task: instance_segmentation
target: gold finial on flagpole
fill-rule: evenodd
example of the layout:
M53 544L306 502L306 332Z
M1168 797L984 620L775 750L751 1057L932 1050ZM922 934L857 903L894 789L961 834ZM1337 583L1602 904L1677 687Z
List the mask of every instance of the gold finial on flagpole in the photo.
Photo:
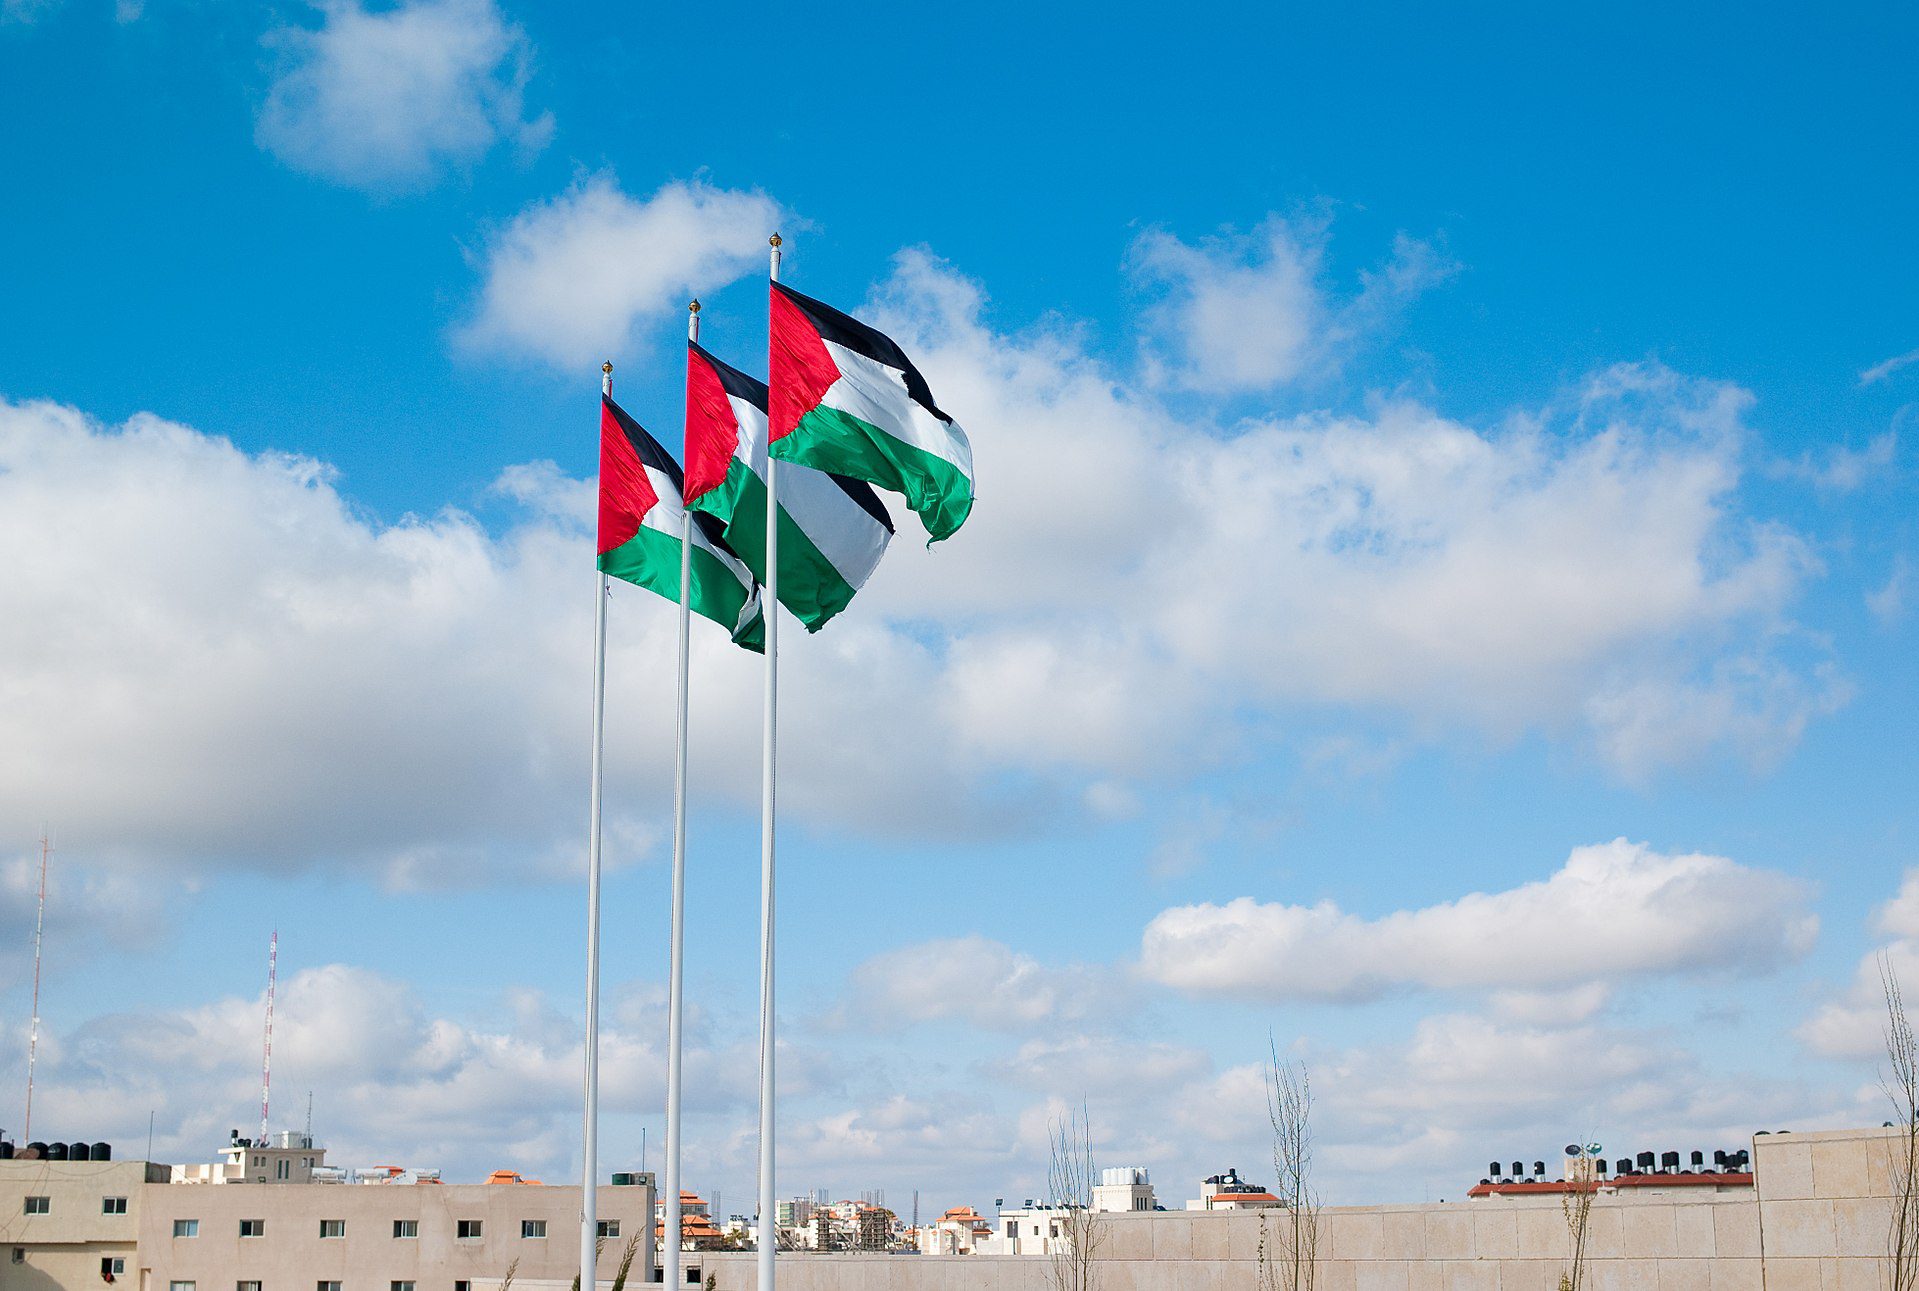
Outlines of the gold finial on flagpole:
M689 302L688 309L690 313L697 314L701 311L701 303L697 298Z
M602 369L603 375L610 376L613 370L613 366L609 360L603 363Z
M602 369L603 377L602 388L603 396L610 397L611 393L611 381L613 369L612 363L608 360L603 363Z
M777 249L783 245L783 241L781 235L776 231L769 239L770 246Z

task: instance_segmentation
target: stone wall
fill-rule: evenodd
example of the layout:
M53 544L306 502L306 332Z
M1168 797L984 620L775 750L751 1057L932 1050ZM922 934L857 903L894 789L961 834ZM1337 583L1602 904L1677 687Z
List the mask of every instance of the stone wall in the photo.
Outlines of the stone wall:
M1589 1224L1587 1284L1591 1291L1886 1291L1886 1239L1890 1217L1893 1130L1861 1130L1760 1136L1753 1141L1757 1188L1749 1192L1633 1192L1596 1197ZM1565 1268L1568 1230L1557 1198L1532 1196L1479 1198L1453 1203L1330 1208L1325 1213L1317 1291L1554 1291ZM1098 1291L1257 1291L1261 1216L1252 1212L1177 1212L1112 1215L1098 1265ZM1051 1263L1043 1256L968 1256L797 1255L780 1259L781 1291L1048 1291ZM752 1254L688 1256L723 1291L753 1291L756 1275Z

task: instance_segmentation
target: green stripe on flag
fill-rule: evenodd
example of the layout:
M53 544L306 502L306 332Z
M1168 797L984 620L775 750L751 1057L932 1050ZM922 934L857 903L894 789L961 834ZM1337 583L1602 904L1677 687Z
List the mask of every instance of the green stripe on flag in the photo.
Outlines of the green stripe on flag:
M873 424L845 412L821 404L805 414L792 432L772 443L773 457L870 482L878 487L903 494L909 507L919 514L932 542L949 537L965 521L973 504L972 483L958 467L943 458L895 438ZM780 541L786 542L786 531L783 527ZM780 572L785 578L785 561Z
M733 570L702 544L696 542L691 553L692 579L690 606L693 612L720 624L740 646L759 652L764 651L764 615L758 615L742 630L738 624L750 594ZM598 557L600 571L645 589L677 604L680 598L681 540L675 535L644 525L630 541Z
M816 632L849 604L856 591L782 505L780 513L779 599L810 632ZM691 505L723 519L728 545L761 583L765 583L765 530L766 490L763 481L742 461L736 458L730 465L724 482L699 498Z

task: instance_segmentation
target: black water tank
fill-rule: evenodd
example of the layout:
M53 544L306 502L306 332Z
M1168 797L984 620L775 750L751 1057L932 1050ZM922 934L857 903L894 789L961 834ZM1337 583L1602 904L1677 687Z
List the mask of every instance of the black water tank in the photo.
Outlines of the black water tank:
M1727 1153L1722 1149L1716 1149L1713 1153L1713 1162L1716 1167L1724 1167L1727 1163Z
M1681 1161L1680 1154L1676 1151L1667 1151L1661 1154L1660 1163L1662 1170L1676 1171L1679 1167Z
M32 1141L26 1145L25 1155L33 1159L47 1159L48 1145L41 1141Z
M1497 1161L1489 1162L1489 1175L1497 1176L1503 1173L1501 1163Z
M1595 1159L1594 1168L1597 1174L1603 1176L1607 1173L1607 1162L1602 1158Z
M73 1142L68 1145L68 1160L73 1161L91 1161L91 1149L89 1144L85 1142Z
M44 1159L51 1161L68 1161L68 1149L66 1144L56 1142L45 1145Z
M0 1140L0 1160L9 1160L13 1158L14 1154L14 1144L9 1140Z
M112 1160L112 1150L110 1144L103 1142L97 1142L92 1145L91 1152L91 1159L95 1161L104 1162Z
M1650 1151L1641 1151L1636 1156L1636 1164L1640 1172L1649 1172L1653 1170L1655 1163L1655 1154Z
M1533 1175L1542 1177L1545 1173L1545 1163L1542 1161L1535 1161L1533 1167Z
M1630 1159L1622 1158L1616 1160L1614 1170L1615 1176L1625 1176L1633 1173L1633 1163Z
M1524 1174L1524 1167L1523 1162L1517 1161L1512 1162L1512 1175L1517 1178L1523 1178Z
M1698 1150L1693 1150L1690 1154L1690 1164L1696 1169L1702 1168L1704 1164L1704 1156L1702 1151Z

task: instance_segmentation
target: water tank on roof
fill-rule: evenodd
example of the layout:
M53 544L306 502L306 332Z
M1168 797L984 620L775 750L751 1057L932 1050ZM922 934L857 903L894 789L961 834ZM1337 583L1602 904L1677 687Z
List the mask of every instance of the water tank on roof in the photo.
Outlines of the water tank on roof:
M12 1141L8 1140L0 1140L0 1160L9 1160L14 1158L14 1145Z
M104 1162L112 1160L112 1150L110 1144L105 1142L97 1142L92 1145L91 1159L95 1161Z
M1515 1177L1524 1177L1524 1167L1523 1162L1515 1161L1512 1164L1511 1174Z
M91 1161L91 1145L86 1142L73 1142L68 1145L69 1161Z
M68 1149L66 1144L57 1142L46 1144L44 1152L44 1158L50 1161L68 1161Z
M1536 1176L1543 1177L1545 1173L1545 1163L1542 1161L1535 1161L1533 1165L1533 1169L1532 1173Z
M1493 1161L1489 1163L1489 1175L1497 1176L1503 1173L1502 1164L1498 1161Z
M1704 1164L1704 1156L1702 1151L1698 1150L1693 1150L1690 1154L1690 1164L1695 1170L1703 1168Z
M25 1152L20 1154L32 1159L47 1159L48 1144L42 1141L32 1141L26 1145Z
M1660 1163L1662 1170L1671 1171L1677 1171L1680 1165L1680 1154L1676 1151L1667 1151L1661 1154Z
M1614 1176L1630 1175L1633 1171L1633 1164L1630 1159L1622 1158L1615 1161Z
M1642 1151L1636 1154L1636 1166L1642 1172L1649 1172L1655 1167L1655 1154L1650 1151Z

